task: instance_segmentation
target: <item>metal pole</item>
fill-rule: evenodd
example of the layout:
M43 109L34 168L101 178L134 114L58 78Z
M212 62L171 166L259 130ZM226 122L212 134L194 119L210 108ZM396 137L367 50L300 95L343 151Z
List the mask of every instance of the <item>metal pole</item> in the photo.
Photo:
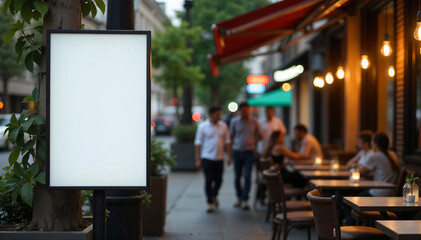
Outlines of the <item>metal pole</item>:
M192 122L192 94L193 96L192 86L189 84L184 87L183 94L183 109L184 109L182 121L181 122L185 124L191 124ZM191 28L191 20L190 11L193 6L193 1L191 0L185 0L184 5L184 6L186 10L185 19L188 24L189 28ZM187 47L191 47L191 43L189 41L186 43ZM186 63L186 66L191 66L192 62L190 61Z
M106 235L105 216L106 207L105 194L105 190L94 190L93 193L93 240L106 240Z

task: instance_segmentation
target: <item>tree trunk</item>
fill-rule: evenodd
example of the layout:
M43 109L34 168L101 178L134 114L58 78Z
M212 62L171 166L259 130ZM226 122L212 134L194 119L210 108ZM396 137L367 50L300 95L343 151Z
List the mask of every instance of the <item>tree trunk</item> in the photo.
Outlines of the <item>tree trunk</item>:
M31 226L48 231L53 230L57 231L64 230L78 230L82 225L81 200L80 191L70 190L48 190L45 185L40 184L36 184L35 188L33 208L33 216ZM44 19L44 45L46 37L46 30L51 29L80 29L81 25L81 0L48 0L49 10ZM40 80L39 99L39 113L46 118L46 81L45 76ZM44 53L41 68L44 73L46 70L46 59ZM45 170L45 163L39 160L41 169Z
M214 106L219 106L219 90L217 85L212 85L211 88L211 105Z

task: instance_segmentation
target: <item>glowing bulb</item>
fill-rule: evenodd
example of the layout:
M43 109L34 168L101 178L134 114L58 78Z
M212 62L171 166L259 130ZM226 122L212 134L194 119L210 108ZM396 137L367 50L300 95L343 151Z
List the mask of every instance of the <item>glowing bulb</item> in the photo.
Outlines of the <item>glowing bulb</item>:
M316 76L318 77L315 77L313 83L315 87L323 88L324 84L324 80L320 77Z
M345 75L344 68L341 66L339 66L337 70L336 75L338 79L343 79Z
M414 38L419 41L421 41L421 12L419 9L417 13L416 27L414 33Z
M234 102L232 102L228 104L228 110L231 112L236 112L238 109L238 104Z
M333 76L331 72L328 72L325 77L325 80L327 84L332 84L334 80Z
M393 66L389 66L388 71L389 78L390 77L394 77L395 75L395 70Z
M291 89L291 85L288 83L284 83L282 86L282 90L285 91L290 91Z
M380 50L381 54L385 56L390 56L392 52L392 47L391 49L390 41L386 40L385 41L384 39L383 44Z
M370 62L368 58L368 55L362 55L361 63L361 67L364 69L366 69L370 66Z

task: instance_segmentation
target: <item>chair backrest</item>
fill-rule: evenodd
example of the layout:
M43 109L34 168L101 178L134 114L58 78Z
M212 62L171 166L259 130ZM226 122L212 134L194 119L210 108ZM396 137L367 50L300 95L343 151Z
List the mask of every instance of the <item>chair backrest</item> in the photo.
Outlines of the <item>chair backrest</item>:
M329 197L322 197L320 192L317 188L307 193L307 197L311 204L312 209L314 217L316 231L318 236L318 240L341 240L340 231L340 224L338 210L337 201L335 196ZM336 234L336 239L334 236L334 230Z
M402 196L402 192L403 186L405 183L405 179L409 176L410 172L405 166L401 166L398 177L396 183L395 181L396 186L394 190L394 195L397 196Z
M258 167L260 170L261 171L265 170L270 168L271 164L270 166L270 162L268 158L260 158L258 163Z
M274 204L274 208L273 209L275 214L283 212L285 218L283 219L286 219L286 214L285 195L283 185L282 177L280 172L278 171L273 171L269 169L263 171L263 175L268 189L270 202Z

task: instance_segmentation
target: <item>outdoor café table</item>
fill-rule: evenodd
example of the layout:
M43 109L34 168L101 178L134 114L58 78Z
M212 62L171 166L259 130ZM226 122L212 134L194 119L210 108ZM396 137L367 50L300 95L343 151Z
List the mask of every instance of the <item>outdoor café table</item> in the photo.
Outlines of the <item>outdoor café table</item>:
M351 183L349 179L345 180L340 180L334 179L330 180L320 179L316 179L314 180L310 180L310 185L312 185L316 187L319 187L326 190L334 190L336 195L338 195L340 189L341 190L362 190L374 188L394 188L395 186L396 185L392 184L385 182L381 181L365 180L360 180L356 183Z
M383 232L394 240L417 240L421 239L421 220L377 220L374 226Z
M329 170L300 170L299 172L304 178L309 179L348 179L349 177L349 172L347 171L339 171L333 172Z
M330 170L330 165L317 165L319 166L311 165L306 165L296 164L298 165L293 165L293 168L298 171L305 170ZM346 170L346 166L342 165L339 168L339 170Z
M403 212L417 212L421 211L421 202L409 203L404 201L402 197L370 197L348 196L343 198L343 202L348 205L356 211L358 212L365 211L379 211L386 220L388 218L388 214L386 214L386 211Z
M290 164L294 166L297 165L314 165L314 160L309 159L299 160L293 160L289 159L285 162L288 164ZM323 159L321 165L330 165L330 160L328 160L324 159L324 161Z

